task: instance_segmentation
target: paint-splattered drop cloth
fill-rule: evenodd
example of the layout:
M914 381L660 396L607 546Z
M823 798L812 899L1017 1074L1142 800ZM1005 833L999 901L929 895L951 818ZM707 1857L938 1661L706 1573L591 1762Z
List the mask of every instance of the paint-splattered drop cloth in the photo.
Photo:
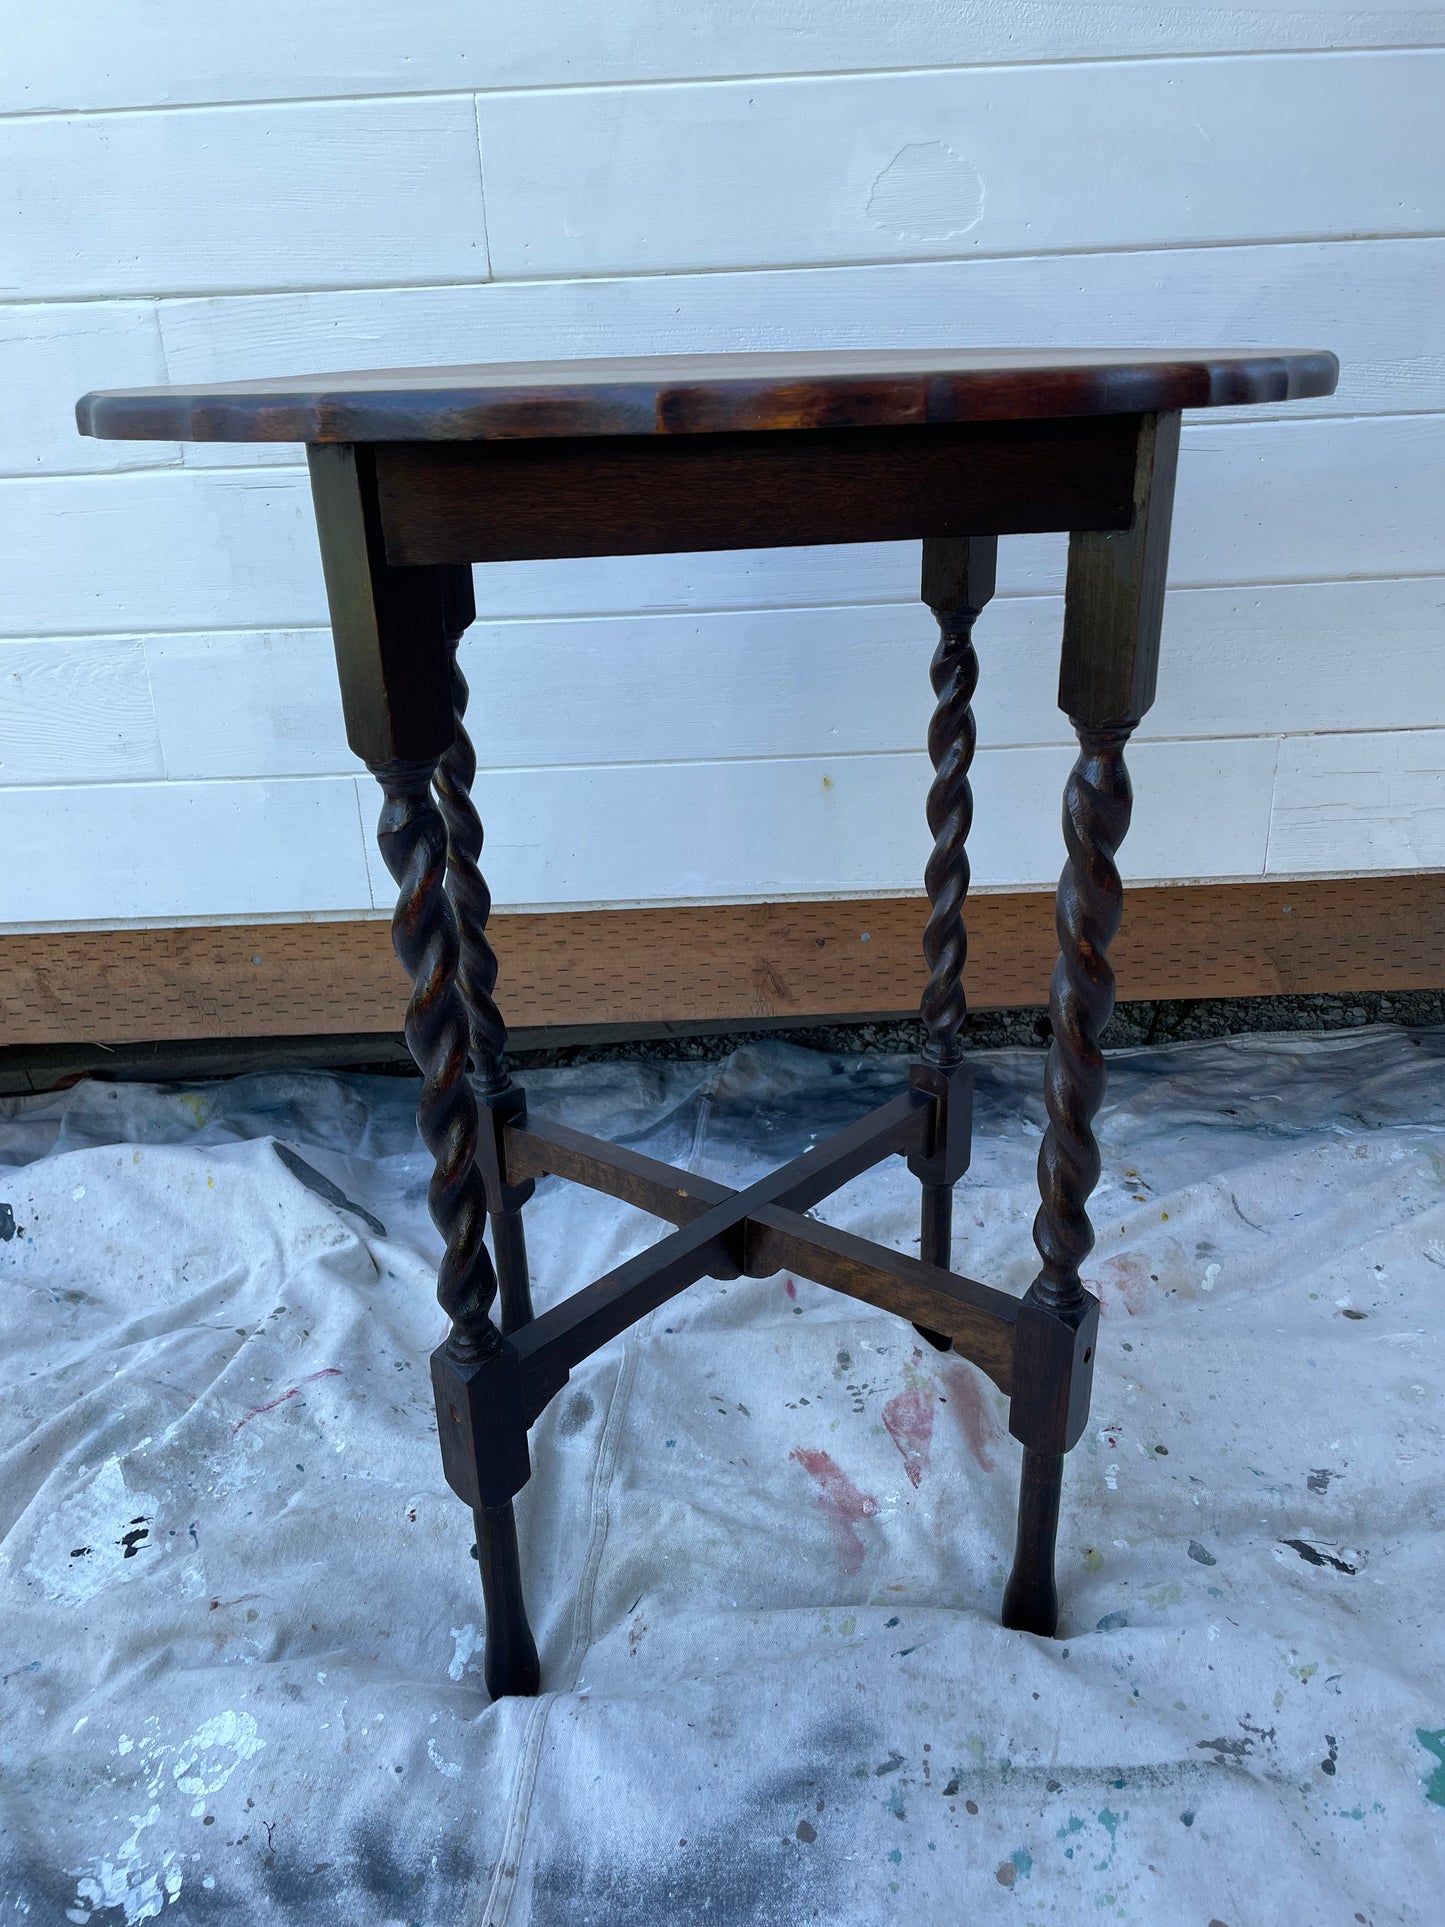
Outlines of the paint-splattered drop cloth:
M1440 1609L1445 1238L1445 1035L1378 1032L1138 1051L1115 1061L1090 1279L1104 1301L1093 1427L1070 1461L1059 1552L1065 1638L1045 1643L997 1625L1018 1473L1003 1402L972 1368L922 1347L907 1326L794 1278L699 1284L578 1371L538 1426L520 1527L548 1694L488 1708L480 1685L481 1612L466 1515L440 1479L425 1358L440 1336L422 1156L404 1080L285 1075L179 1088L89 1085L2 1108L0 1310L4 1326L0 1919L32 1922L597 1923L1072 1923L1436 1923L1445 1846L1445 1673ZM535 1107L741 1184L885 1096L901 1073L894 1060L832 1061L781 1045L740 1051L722 1065L595 1066L534 1076ZM1016 1291L1029 1282L1040 1061L1032 1053L980 1054L976 1163L958 1193L959 1265ZM528 1211L537 1300L546 1306L658 1235L642 1216L549 1181ZM912 1250L917 1190L897 1159L823 1208L835 1221Z

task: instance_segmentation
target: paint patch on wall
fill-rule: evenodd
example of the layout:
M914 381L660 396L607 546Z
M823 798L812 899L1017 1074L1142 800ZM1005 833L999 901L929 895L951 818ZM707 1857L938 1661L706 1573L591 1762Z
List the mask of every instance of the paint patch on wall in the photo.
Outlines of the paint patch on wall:
M943 141L907 143L875 179L867 206L868 217L878 226L898 238L944 240L966 233L981 222L984 206L984 183L976 167Z

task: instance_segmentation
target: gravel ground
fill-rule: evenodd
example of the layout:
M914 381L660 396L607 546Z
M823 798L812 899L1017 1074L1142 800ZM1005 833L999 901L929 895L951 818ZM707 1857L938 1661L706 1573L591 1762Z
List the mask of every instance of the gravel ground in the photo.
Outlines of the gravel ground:
M1103 1038L1106 1048L1225 1037L1250 1032L1324 1032L1387 1022L1413 1027L1445 1024L1445 991L1132 1002L1119 1004ZM924 1038L920 1022L911 1019L800 1027L786 1026L662 1036L514 1052L511 1061L519 1069L631 1058L703 1060L721 1057L745 1042L780 1035L801 1046L837 1054L912 1053ZM1024 1047L1045 1049L1051 1033L1047 1010L1043 1006L973 1013L968 1022L968 1040L974 1048Z
M113 1081L189 1080L292 1069L364 1070L411 1077L415 1068L400 1034L175 1041L124 1045L79 1044L0 1048L0 1098L57 1090L87 1075ZM1125 1003L1119 1006L1104 1038L1106 1048L1218 1038L1249 1032L1321 1032L1381 1023L1415 1027L1445 1025L1445 991ZM721 1058L745 1042L774 1037L840 1057L870 1053L913 1054L924 1038L917 1019L883 1020L707 1029L675 1026L651 1033L548 1045L539 1041L546 1033L519 1034L509 1060L518 1071L611 1060L709 1060ZM1046 1048L1050 1033L1047 1011L1039 1007L977 1012L969 1019L968 1040L974 1048Z

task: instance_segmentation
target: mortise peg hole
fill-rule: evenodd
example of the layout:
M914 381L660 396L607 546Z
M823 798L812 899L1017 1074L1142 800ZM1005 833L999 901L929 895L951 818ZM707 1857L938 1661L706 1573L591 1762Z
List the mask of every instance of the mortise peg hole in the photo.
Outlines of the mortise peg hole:
M1092 1347L1086 1349L1084 1356L1083 1361L1086 1364L1090 1362L1092 1357Z

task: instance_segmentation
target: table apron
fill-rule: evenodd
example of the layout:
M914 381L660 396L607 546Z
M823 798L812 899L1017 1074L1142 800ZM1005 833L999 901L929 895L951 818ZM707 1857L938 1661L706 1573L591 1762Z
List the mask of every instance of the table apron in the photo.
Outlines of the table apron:
M990 422L897 428L442 443L371 443L386 560L400 566L892 541L937 537L1128 528L1133 517L1135 461L1142 416L1117 415L1046 421Z

